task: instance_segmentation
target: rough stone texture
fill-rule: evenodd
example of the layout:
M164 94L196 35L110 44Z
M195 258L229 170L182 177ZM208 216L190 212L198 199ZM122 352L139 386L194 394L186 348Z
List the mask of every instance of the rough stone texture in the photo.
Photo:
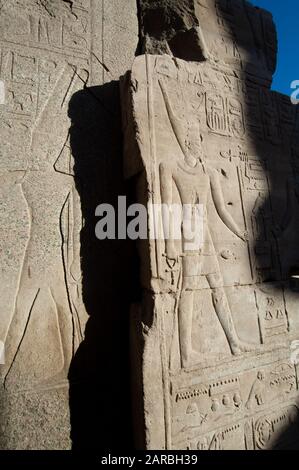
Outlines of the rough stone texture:
M298 116L288 97L269 91L276 60L276 34L270 15L242 1L140 0L144 51L161 55L144 54L136 59L132 71L122 82L123 124L125 139L125 173L128 178L135 177L138 202L148 205L164 203L192 204L201 203L204 207L204 244L200 250L186 249L185 242L154 240L140 242L142 301L133 307L134 321L132 327L133 386L136 401L135 434L138 447L152 449L273 449L298 448L299 434L298 367L291 362L291 342L299 338L298 303L298 281L290 276L298 271ZM190 61L190 43L194 52Z
M271 14L259 8L253 8L249 2L237 0L139 0L140 16L141 46L143 51L152 54L168 53L185 60L197 61L206 59L218 66L227 65L235 70L245 70L249 74L253 74L270 81L276 66L277 38L276 31Z
M94 238L95 208L101 202L113 202L124 190L121 162L121 140L118 83L119 76L130 69L138 41L137 9L135 0L0 0L0 78L5 84L5 104L0 106L0 174L1 178L0 201L1 224L0 229L1 270L0 295L0 340L5 342L5 365L0 366L2 381L0 393L0 447L8 449L63 449L71 446L69 415L71 411L73 444L77 448L100 447L112 442L112 431L115 446L127 445L130 438L127 393L118 394L121 385L127 390L125 373L127 369L123 334L128 316L128 276L126 245L116 242L112 248ZM119 435L115 435L114 420L120 419ZM114 334L114 350L106 342ZM68 375L71 383L69 404L68 389ZM111 300L116 289L119 297ZM119 324L120 332L115 331L115 324Z

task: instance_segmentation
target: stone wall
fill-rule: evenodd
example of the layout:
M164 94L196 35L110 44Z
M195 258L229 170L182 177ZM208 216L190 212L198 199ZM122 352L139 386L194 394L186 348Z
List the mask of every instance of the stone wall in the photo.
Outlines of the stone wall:
M5 365L0 366L3 386L0 391L1 422L0 431L0 447L12 449L64 449L71 447L70 430L75 448L100 447L112 442L119 447L130 443L130 411L127 348L127 329L130 282L129 265L130 249L125 242L101 243L94 236L96 206L102 202L116 203L117 195L126 191L122 174L122 143L119 104L118 79L131 67L138 41L137 7L135 0L6 0L0 2L0 78L5 84L5 104L0 105L0 133L1 139L0 172L1 178L0 201L1 222L0 231L1 271L0 294L0 338L5 344ZM69 397L68 378L71 384ZM115 432L116 421L119 432Z
M0 346L4 344L5 356L0 367L0 449L128 449L134 447L168 449L262 449L295 447L298 434L298 367L293 363L291 345L299 338L298 305L298 232L298 113L287 97L269 91L276 64L277 38L271 14L238 0L0 0L0 77L5 89L5 103L0 105L0 254ZM203 204L205 244L195 252L161 241L99 240L95 237L96 207L103 202L116 206L120 195L126 195L129 202ZM121 94L118 86L123 74Z
M287 97L269 90L275 69L277 44L275 27L270 14L241 1L210 0L154 1L140 0L140 12L143 55L135 59L132 71L123 82L123 125L125 136L125 171L128 178L134 176L137 181L138 201L148 206L149 241L140 242L142 301L134 309L134 388L140 408L135 421L135 434L138 447L154 449L227 450L232 449L249 450L298 448L299 418L298 368L294 354L299 334L298 311L298 173L298 112ZM157 208L162 204L173 205L172 213L160 217ZM189 212L179 215L183 205L189 206ZM196 229L190 242L190 226Z

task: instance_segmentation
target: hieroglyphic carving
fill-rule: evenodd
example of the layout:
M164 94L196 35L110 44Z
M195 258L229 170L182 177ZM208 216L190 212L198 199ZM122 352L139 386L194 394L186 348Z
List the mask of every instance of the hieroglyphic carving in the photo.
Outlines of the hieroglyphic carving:
M182 284L178 302L178 310L179 340L181 352L181 366L186 367L200 361L200 357L192 346L192 317L194 300L192 291L197 288L196 283L198 277L205 276L211 289L214 308L227 338L233 355L250 350L250 346L243 344L239 340L233 324L229 305L222 287L223 283L218 262L209 229L209 221L206 208L208 196L211 196L217 213L230 231L242 240L246 242L246 235L237 225L225 207L217 172L206 163L201 144L201 138L197 124L190 123L185 129L185 122L176 116L172 108L165 85L159 81L170 121L184 159L178 159L170 165L161 164L160 171L162 202L169 205L173 204L172 185L175 184L180 196L181 205L193 205L200 201L204 205L203 226L203 243L202 248L188 249L188 240L183 238L182 252L177 254L172 240L166 240L166 256L170 265L181 257ZM221 118L213 117L212 121L222 129Z
M145 0L140 1L140 12L142 43L143 49L152 54L165 53L187 60L207 60L220 68L240 70L245 70L269 83L276 66L277 38L272 16L263 10L254 7L247 2L242 4L238 1L217 0L185 0L183 9L178 5L176 0L164 0L150 4ZM155 21L155 10L163 18L160 22ZM172 28L172 21L176 26ZM184 9L185 14L181 14ZM167 21L168 16L171 21ZM184 44L189 46L184 48Z
M0 4L0 78L5 84L5 103L0 109L1 121L0 130L3 143L0 154L1 179L11 188L2 193L1 206L7 206L5 195L10 192L9 197L13 204L22 206L22 219L14 226L16 250L15 267L20 270L14 281L8 266L2 274L11 278L9 290L11 299L15 298L15 304L8 307L1 307L1 338L6 341L6 364L0 370L7 386L27 387L39 383L48 386L67 377L67 369L75 349L82 338L86 314L82 298L79 235L82 226L80 202L75 186L72 156L68 136L70 122L68 118L68 103L72 95L87 83L90 71L92 2L88 0L78 0L71 2L40 0L9 0ZM47 366L32 366L29 374L20 363L22 355L29 364L25 351L32 340L32 328L39 328L37 319L40 315L40 327L43 316L51 318L49 325L54 336L52 347L53 351L48 356L53 362ZM43 302L48 313L40 311ZM36 345L37 351L43 344ZM21 234L20 242L16 237ZM61 368L61 374L55 377ZM19 376L18 382L13 378ZM4 256L4 267L7 262Z
M286 335L289 331L289 323L288 316L285 305L285 301L283 295L279 296L268 288L266 287L255 291L256 302L259 316L259 322L262 341L264 343L271 341L273 341L273 338L278 338L282 335Z
M5 103L0 105L0 212L1 216L0 237L1 264L0 303L0 341L6 341L6 364L0 367L0 374L6 386L1 391L1 416L0 446L27 448L31 446L65 448L70 447L68 385L68 373L71 361L84 334L87 318L87 309L82 274L83 265L82 256L83 223L80 199L90 200L88 210L100 202L97 195L102 193L102 181L96 181L96 167L104 160L103 169L110 158L101 159L101 153L107 144L104 131L99 129L92 151L99 159L85 159L87 172L79 164L84 157L73 150L78 146L74 135L80 134L80 144L85 155L90 156L86 127L92 130L96 119L99 126L106 112L93 93L83 89L96 84L96 93L101 93L100 84L116 79L129 68L134 56L138 39L138 24L135 0L125 0L126 6L118 26L120 0L0 0L0 79L5 89ZM118 98L117 87L111 86L113 117L117 122L119 112L116 106ZM79 96L80 105L87 109L90 104L97 114L78 113L74 102ZM118 146L106 150L116 159L120 154ZM119 137L119 128L105 122L105 126L114 128L115 142ZM100 291L92 294L95 307ZM13 401L8 397L18 391L18 398ZM32 423L36 420L45 422L42 427ZM109 187L110 195L116 190ZM5 417L2 413L5 402Z
M89 22L90 1L83 3L73 2L72 8L65 2L53 2L46 0L42 2L34 0L7 1L2 4L0 22L1 40L5 42L44 48L48 50L56 50L65 53L68 49L80 54L87 52L90 38Z
M71 67L66 67L61 73L53 92L41 114L38 118L32 134L32 142L27 162L28 169L24 169L21 181L21 190L28 209L28 214L30 222L30 229L19 280L19 285L15 302L15 309L4 339L6 345L6 364L2 368L5 384L8 379L27 329L30 324L30 318L35 315L35 305L42 295L46 308L54 302L57 318L57 323L61 344L61 366L58 365L57 373L60 378L66 378L68 366L73 353L74 321L72 317L74 313L71 306L65 277L68 264L66 257L62 258L61 245L65 253L65 244L73 246L72 241L66 236L61 218L70 202L69 198L74 185L73 176L69 171L70 163L66 161L64 172L61 168L61 159L66 156L64 151L68 133L68 123L65 119L64 132L54 136L56 145L59 139L62 150L58 147L58 153L49 139L47 147L41 152L41 144L44 140L48 128L53 127L53 121L59 112L63 113L64 109L68 102L65 94L74 92L81 84ZM57 379L51 377L54 384Z
M253 371L248 370L237 375L220 377L217 381L189 385L189 387L176 386L177 379L173 377L172 407L173 417L172 421L173 447L184 448L188 442L194 450L197 442L206 442L207 436L213 429L218 428L219 424L231 426L233 422L237 429L245 427L235 444L241 448L254 448L253 441L253 433L250 421L258 411L263 411L267 409L273 409L274 405L294 400L298 391L294 365L287 362L279 362L278 364L265 366ZM208 449L213 440L215 449L222 448L217 439L212 440L210 435ZM218 436L218 432L213 437Z
M91 1L64 2L59 0L0 0L0 77L5 89L5 101L0 107L0 124L1 146L0 155L1 265L0 338L5 344L5 364L0 366L1 384L1 406L7 403L5 411L11 422L3 416L3 425L0 435L0 445L26 447L29 441L41 448L52 440L60 442L56 448L68 447L68 401L65 391L68 385L68 370L75 351L82 338L87 317L82 298L80 255L80 231L82 227L80 200L76 189L69 137L70 122L68 112L70 98L87 83L90 71ZM20 404L32 409L30 419L39 415L48 424L33 438L29 428L15 425L27 416ZM56 433L48 432L54 427L46 416L50 408L55 415L57 407L62 411ZM10 405L9 394L17 392L23 398L26 389L31 399L30 407L19 397L17 407ZM39 406L42 401L39 394L48 389L47 405ZM63 390L60 403L56 403L54 388ZM26 428L26 438L22 434Z
M238 377L227 377L213 383L204 384L176 392L175 396L173 426L173 443L175 447L181 447L186 441L190 442L195 441L201 442L202 436L220 422L226 420L238 419L242 415L243 405Z
M294 427L295 431L292 437L295 441L296 437L296 429L298 433L298 410L297 406L290 406L274 412L259 419L254 424L254 440L256 449L286 449L290 444L287 439L287 435L290 431L290 428Z
M265 402L265 398L264 396L266 392L265 378L265 374L261 371L257 372L257 377L252 386L248 400L246 404L246 407L250 409L251 407L255 405L260 406L264 404Z
M296 195L285 189L291 185L291 151L285 147L294 139L295 113L281 96L270 91L269 85L276 61L276 35L270 15L243 2L215 1L194 2L189 0L188 15L180 19L182 27L179 34L166 23L161 37L158 25L153 35L145 22L155 10L155 3L149 13L147 2L141 2L142 35L148 32L144 46L147 52L159 52L163 55L145 55L136 59L132 72L123 82L124 128L126 148L135 151L125 153L125 175L139 177L141 188L148 188L139 195L142 201L168 204L203 204L203 246L193 250L187 249L183 231L181 240L150 240L147 252L141 251L142 283L145 292L152 292L153 319L144 321L149 327L144 339L142 381L146 426L146 443L149 448L230 449L257 449L256 427L259 417L279 414L282 406L294 407L298 394L296 370L290 362L289 347L294 322L286 300L286 270L283 264L282 241L290 227L288 200L297 206ZM151 351L161 344L161 370L154 375L151 366ZM178 43L186 38L188 46L192 35L195 58L184 57ZM163 413L150 402L158 393L158 383L163 391ZM181 15L177 5L169 1L166 14ZM266 417L275 436L279 435L279 426ZM164 439L154 431L158 427L165 430ZM279 210L273 209L278 199ZM197 25L191 23L196 15ZM164 1L159 10L164 12ZM280 190L275 194L276 183Z

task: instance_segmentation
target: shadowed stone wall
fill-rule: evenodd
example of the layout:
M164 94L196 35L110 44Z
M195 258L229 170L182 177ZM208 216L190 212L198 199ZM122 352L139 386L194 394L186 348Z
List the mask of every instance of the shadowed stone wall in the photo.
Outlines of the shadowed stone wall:
M269 90L276 64L277 39L272 17L269 13L240 0L170 0L154 1L140 0L141 49L145 54L135 59L132 71L123 82L123 125L125 136L125 176L137 178L138 200L149 207L161 204L189 205L192 209L182 221L177 215L169 216L179 220L180 240L158 238L140 243L142 300L134 309L133 330L134 391L140 408L134 423L137 446L153 449L275 449L298 448L298 367L294 355L299 334L298 311L298 285L293 275L298 273L298 112L287 97ZM191 243L184 230L197 227ZM196 225L197 210L202 216L202 225ZM149 211L149 228L153 224ZM201 228L201 238L195 237Z
M96 206L102 202L116 203L117 195L125 193L122 168L122 143L119 104L118 80L131 66L139 39L136 0L6 0L0 2L0 78L5 84L5 103L0 106L0 132L1 140L0 163L0 211L1 215L0 236L1 267L0 298L0 338L5 344L5 364L0 366L2 381L0 392L0 447L12 449L65 449L71 447L71 436L75 448L100 448L112 443L118 447L131 445L130 416L128 351L128 300L130 289L130 248L125 243L101 244L94 236Z

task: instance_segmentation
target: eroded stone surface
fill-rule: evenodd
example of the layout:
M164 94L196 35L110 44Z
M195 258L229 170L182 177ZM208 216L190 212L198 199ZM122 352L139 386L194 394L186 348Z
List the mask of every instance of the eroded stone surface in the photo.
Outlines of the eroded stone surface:
M270 91L269 86L275 62L275 31L269 15L240 1L166 1L160 2L141 2L146 51L162 53L158 55L145 54L136 59L131 73L123 83L123 123L125 138L125 169L127 177L137 176L139 202L146 204L202 204L204 208L204 243L200 249L186 249L185 242L154 240L140 243L143 302L134 308L133 341L133 362L136 397L141 415L136 417L136 434L139 446L151 449L265 449L298 447L298 368L291 359L291 343L299 337L299 325L297 312L298 288L289 273L298 268L298 203L296 183L298 169L296 151L298 128L297 110L285 96ZM182 33L182 49L189 44L185 38L194 26L201 28L199 37L207 52L197 56L197 62L180 59L171 47L172 39ZM257 18L267 21L261 39ZM233 28L236 33L233 40L228 31ZM154 22L157 15L164 20ZM227 54L223 56L220 42Z
M233 0L140 0L141 43L143 51L152 54L159 53L166 53L185 60L197 61L208 60L220 66L228 66L236 70L243 70L270 81L275 68L276 62L277 42L276 31L271 14L263 9L253 7L250 3Z

